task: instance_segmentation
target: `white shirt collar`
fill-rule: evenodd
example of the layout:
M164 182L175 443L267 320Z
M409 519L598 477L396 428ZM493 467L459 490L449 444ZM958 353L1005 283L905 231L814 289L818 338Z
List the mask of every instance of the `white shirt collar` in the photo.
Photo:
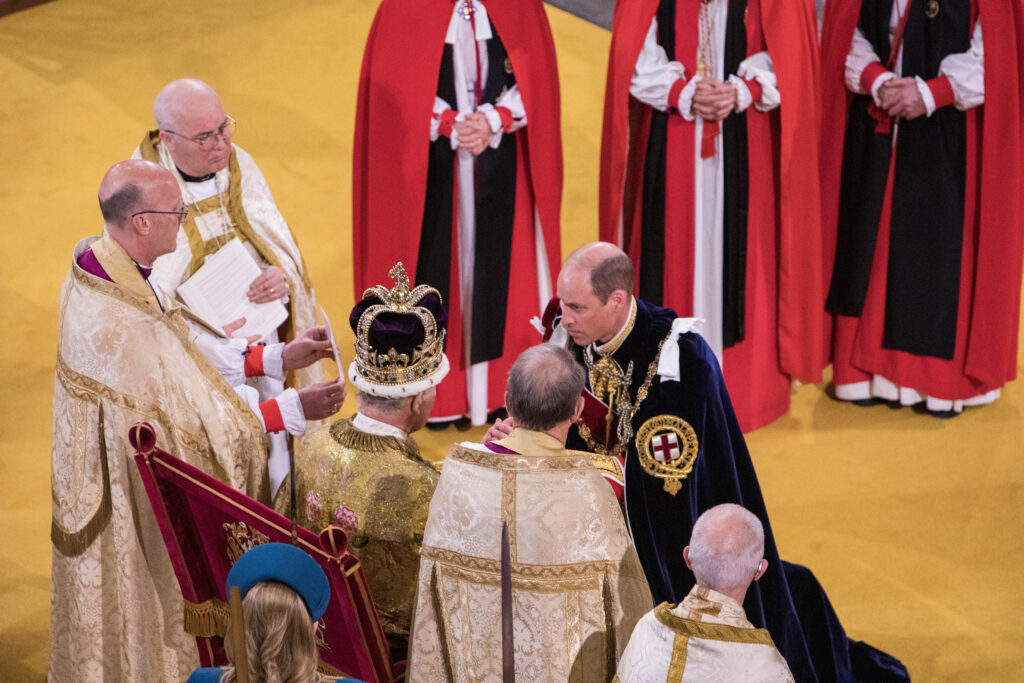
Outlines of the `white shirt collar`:
M364 415L360 413L356 413L352 420L352 426L363 432L379 436L390 436L402 439L408 438L408 434L404 431L392 425L377 420Z
M602 344L592 344L593 350L599 353L603 353L608 348L614 344L618 347L624 339L622 338L629 327L635 323L635 315L637 306L635 297L631 297L631 302L630 313L627 317L623 325L617 333L608 341Z

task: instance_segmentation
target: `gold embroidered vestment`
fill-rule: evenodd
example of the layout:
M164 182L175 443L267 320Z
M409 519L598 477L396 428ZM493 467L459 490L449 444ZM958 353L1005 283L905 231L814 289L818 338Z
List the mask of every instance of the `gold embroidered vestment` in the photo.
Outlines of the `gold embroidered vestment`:
M266 499L266 449L258 418L190 342L180 309L161 310L153 294L125 252L109 237L81 241L73 254L77 259L90 245L113 282L88 274L73 262L62 289L53 411L52 475L52 585L50 644L50 680L100 681L123 680L182 681L197 662L195 641L185 634L182 624L182 597L128 442L129 427L140 420L152 424L160 447L252 497Z
M497 454L481 446L455 445L449 453L431 507L424 540L407 678L411 683L500 681L502 677L500 583L500 543L502 523L508 524L511 559L516 680L538 683L609 681L635 623L652 605L649 590L614 495L586 454L566 451L554 438L519 428L498 443L518 454Z

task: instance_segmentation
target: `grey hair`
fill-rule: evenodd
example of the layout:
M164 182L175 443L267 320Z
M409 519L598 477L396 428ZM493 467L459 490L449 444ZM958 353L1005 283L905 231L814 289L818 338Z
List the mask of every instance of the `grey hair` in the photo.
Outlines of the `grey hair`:
M99 197L99 205L105 224L121 226L128 221L131 213L138 205L142 198L143 193L141 187L134 183L126 183L106 197Z
M410 397L403 397L393 398L377 396L366 392L360 391L357 396L357 401L359 408L369 407L377 411L385 413L396 413L408 408L410 401Z
M552 344L545 343L527 349L521 353L509 371L506 393L507 407L517 426L534 431L545 431L572 418L577 400L583 390L585 377L583 369L566 350Z
M704 512L694 524L689 545L689 558L697 584L718 591L747 587L759 569L764 552L764 534L762 522L751 512L737 504L728 503L715 506Z

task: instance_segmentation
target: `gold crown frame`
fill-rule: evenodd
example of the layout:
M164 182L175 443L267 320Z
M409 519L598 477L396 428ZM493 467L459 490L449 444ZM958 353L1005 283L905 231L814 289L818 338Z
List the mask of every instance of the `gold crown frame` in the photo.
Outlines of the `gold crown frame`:
M434 288L427 285L419 285L410 290L410 283L402 262L398 262L389 272L389 276L396 281L391 291L381 284L368 288L363 294L363 300L374 295L383 303L371 305L361 315L357 325L355 367L360 377L373 384L388 386L402 385L420 381L432 375L442 364L445 358L443 353L445 329L438 329L434 316L428 309L417 305L426 295L434 293L443 304L440 293ZM424 342L415 348L411 355L397 352L393 347L383 354L372 347L369 341L369 331L375 319L383 313L402 313L416 315L422 323L424 330Z

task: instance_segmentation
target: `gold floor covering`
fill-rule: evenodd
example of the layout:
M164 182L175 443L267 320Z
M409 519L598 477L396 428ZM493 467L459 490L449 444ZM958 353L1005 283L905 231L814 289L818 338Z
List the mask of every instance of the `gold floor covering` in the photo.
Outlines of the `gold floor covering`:
M0 19L0 215L7 244L2 271L3 327L8 332L0 422L0 530L0 681L36 681L45 679L50 586L49 489L50 406L55 354L57 296L75 241L102 229L95 193L105 168L130 154L152 122L152 99L173 78L196 75L216 87L239 126L235 139L257 159L303 250L321 301L344 334L343 349L352 348L345 320L353 302L350 239L351 148L356 87L362 50L376 2L369 0L266 2L219 1L59 0ZM811 566L825 587L849 634L893 653L922 681L1018 681L1024 668L1024 535L1024 390L1018 380L993 404L946 422L905 409L859 408L827 399L823 385L798 388L790 414L748 436L782 557ZM566 180L563 210L563 252L595 238L601 107L609 34L558 9L548 9L558 50L562 90ZM451 430L422 434L425 451L440 456L452 440L478 435Z

